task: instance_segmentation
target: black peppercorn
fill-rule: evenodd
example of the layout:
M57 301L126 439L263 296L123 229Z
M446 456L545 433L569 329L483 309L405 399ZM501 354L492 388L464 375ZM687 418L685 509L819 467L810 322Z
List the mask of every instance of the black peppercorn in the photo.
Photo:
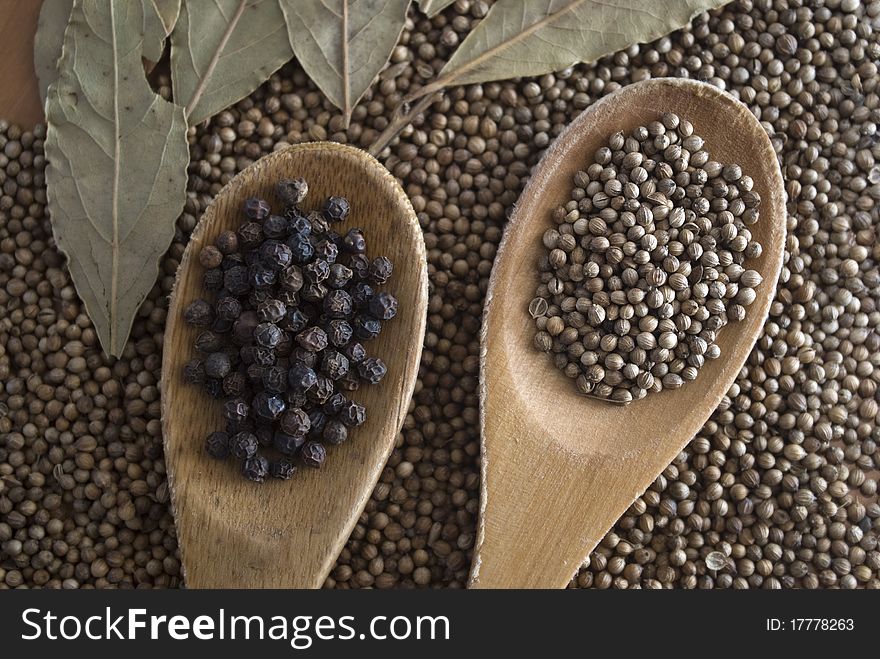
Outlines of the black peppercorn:
M246 302L247 306L255 309L269 299L271 295L270 289L266 288L265 289L253 290L248 296Z
M369 302L374 296L373 288L365 282L358 282L350 289L349 293L356 308L361 309L367 308Z
M258 423L253 431L253 432L257 439L259 445L266 447L272 446L274 433L275 432L271 423Z
M275 348L275 352L278 358L282 359L288 357L292 352L294 345L292 335L286 332L282 332L281 339Z
M248 417L250 410L248 403L242 398L233 398L225 402L223 412L226 419L233 421L242 421Z
M345 220L350 211L350 205L347 199L339 196L332 196L327 199L324 208L324 215L329 222L339 222Z
M244 461L242 467L242 473L244 477L253 482L262 483L268 474L269 468L269 461L263 456L255 456Z
M278 215L271 215L263 222L262 227L263 233L267 238L276 239L281 239L286 237L289 225L288 220L282 216Z
M263 235L261 225L255 222L249 222L242 225L238 231L238 236L241 246L247 250L258 246L263 239Z
M216 303L195 302L184 316L186 320L212 329L200 333L194 347L207 357L192 361L184 368L185 381L201 383L213 398L228 397L223 407L227 432L206 441L206 449L218 458L231 453L243 461L242 474L259 483L269 475L288 480L294 471L293 455L300 454L305 464L318 468L326 458L325 445L345 442L349 429L362 424L367 416L364 407L347 398L345 392L357 390L362 378L375 384L385 375L385 366L380 359L368 358L362 344L352 340L376 337L385 321L396 316L398 301L388 293L376 293L372 288L390 278L393 264L386 258L367 259L365 238L359 229L350 229L344 236L330 229L330 223L344 220L351 210L344 197L330 197L322 210L305 213L298 208L307 191L305 180L295 179L279 182L276 191L285 208L275 216L266 202L255 198L244 203L245 221L237 232L225 232L199 253L200 264L207 269L205 288L216 292ZM271 462L258 453L258 446L273 447L288 457Z
M225 272L236 266L241 266L245 265L244 255L239 252L224 255L224 259L221 267Z
M322 435L324 439L331 444L338 445L346 441L348 436L348 431L345 425L341 422L337 420L331 419L326 424Z
M291 389L289 389L282 395L288 408L299 407L306 407L308 400L306 393L302 391Z
M288 379L288 383L295 391L306 392L317 383L317 375L311 367L301 363L294 363L290 368L287 375Z
M253 221L259 222L265 220L269 215L271 210L269 204L264 200L256 198L249 198L244 202L243 207L244 213L247 218Z
M300 303L299 295L295 292L282 288L276 291L276 299L287 307L297 307Z
M236 458L244 460L253 456L257 453L258 447L257 437L253 433L246 431L241 431L230 438L229 443L230 451Z
M269 367L274 365L277 360L277 355L272 349L254 345L242 347L241 357L245 363L252 363L264 367Z
M183 373L184 382L188 384L203 384L205 380L206 376L203 360L199 359L192 359L184 366Z
M262 385L262 377L264 372L267 367L259 364L244 362L247 364L246 369L246 375L249 381L255 385Z
M293 260L293 253L290 247L283 243L273 240L267 240L262 245L259 251L260 257L264 264L275 270L281 270L291 265Z
M291 365L298 363L313 369L315 368L318 362L318 354L305 349L301 347L296 347L291 354Z
M306 393L310 400L319 404L324 404L334 392L335 388L332 380L324 374L322 373L317 375L317 380L315 385Z
M252 408L255 416L261 419L269 421L273 421L277 419L284 413L286 406L282 398L269 392L262 391L256 394L253 399Z
M222 385L223 391L226 396L235 397L239 397L244 396L247 392L247 387L246 376L242 373L235 370L222 379Z
M229 437L227 433L220 431L216 431L209 434L205 443L205 449L209 456L216 459L224 459L228 457L229 453Z
M320 327L313 326L300 333L296 337L297 343L303 348L312 352L319 352L327 347L328 339L326 332Z
M329 229L325 234L325 239L332 243L336 246L337 254L338 255L342 249L343 245L343 237L339 234Z
M266 348L273 348L277 346L281 339L282 331L278 326L273 323L266 322L258 324L254 331L254 340L258 346Z
M366 357L366 351L362 344L358 342L351 342L344 346L343 352L352 364L357 364L363 361Z
M254 312L249 310L241 313L238 319L234 322L232 330L233 339L240 344L246 344L253 340L253 334L256 327L259 323L258 315Z
M257 315L259 320L264 323L278 323L283 319L287 309L283 303L276 299L272 298L268 298L259 305L257 309Z
M344 290L333 290L328 293L324 299L323 306L325 312L328 317L334 319L343 319L347 318L352 314L353 304L351 296Z
M336 350L328 349L323 352L323 356L321 368L323 374L324 374L332 380L338 380L346 375L349 369L349 363L347 358L342 354Z
M214 311L209 302L202 299L196 299L188 306L184 313L184 319L187 323L198 326L210 326L214 319Z
M308 194L309 187L306 181L302 178L294 178L292 179L283 179L278 182L275 187L275 191L276 195L283 205L294 207L302 203Z
M385 375L387 371L387 367L381 359L370 357L362 361L358 366L358 372L363 379L372 384L377 384Z
M320 408L312 408L309 412L310 426L310 430L308 434L308 438L320 438L327 421L327 417Z
M320 283L328 278L330 271L330 265L326 260L320 259L315 259L303 268L303 273L307 280L313 283Z
M234 321L238 320L242 313L242 307L240 302L234 297L229 296L219 297L215 305L215 311L218 318L227 321Z
M347 266L353 271L355 277L361 280L365 280L370 276L369 272L371 263L369 259L363 254L354 254L349 257Z
M338 413L338 419L348 427L355 427L364 423L366 419L366 409L361 405L353 401L347 400Z
M271 461L269 468L269 473L274 478L284 480L289 480L295 472L296 468L293 462L288 459L280 459L282 460Z
M206 378L203 383L203 387L209 396L215 399L219 399L223 397L222 380L211 378Z
M371 314L380 320L385 321L390 320L396 316L398 309L398 300L393 296L385 292L380 292L369 301L368 308Z
M336 319L328 322L326 327L329 343L337 348L341 348L347 345L350 341L353 335L353 330L350 324L344 320Z
M224 271L220 268L215 268L206 271L203 276L203 285L206 290L213 291L220 290L224 284Z
M199 334L195 342L194 346L197 351L204 353L209 353L216 352L222 349L223 345L223 341L222 337L213 331L208 330Z
M314 248L309 239L309 235L305 233L297 233L290 234L286 241L286 245L291 249L292 258L293 262L301 265L307 263L312 259L314 252Z
M250 281L248 275L248 268L242 265L237 265L225 271L224 280L224 287L230 295L237 296L242 296L247 294L251 287Z
M320 468L323 464L326 458L326 451L323 445L314 441L309 441L301 448L301 457L305 465L314 468Z
M311 233L315 236L323 236L329 229L329 221L319 212L315 211L311 211L308 216L311 227Z
M333 264L336 260L338 255L338 248L332 241L325 238L325 239L319 242L315 246L315 256L329 264Z
M241 432L254 433L255 429L253 421L249 419L246 419L242 421L236 421L226 420L225 429L230 438Z
M222 379L231 371L232 367L230 356L224 352L216 352L209 355L205 358L204 365L205 373L207 377L215 379Z
M309 219L298 212L293 212L288 221L288 235L298 234L306 239L311 233L312 228Z
M342 289L348 285L353 275L352 271L347 267L339 263L335 263L331 265L329 275L325 283L330 289Z
M342 390L347 391L355 391L359 389L360 385L360 378L357 371L358 370L350 369L346 375L337 382L337 386Z
M321 302L327 293L327 289L323 284L317 283L310 283L303 288L300 294L304 301L316 303Z
M327 416L336 416L341 411L348 401L344 394L337 392L332 395L324 404L321 409Z
M370 316L364 315L357 315L352 322L352 326L355 334L359 339L368 340L376 338L382 329L380 321Z
M280 431L275 431L273 438L273 447L284 455L293 456L302 447L306 440L305 436L293 436Z
M262 385L267 392L280 394L285 392L287 383L287 371L283 367L277 366L271 366L265 368L261 376Z
M366 242L361 229L357 228L349 230L344 239L343 243L346 251L352 254L363 254L366 250Z
M218 334L225 334L229 332L232 328L233 322L225 319L215 318L214 322L211 326L211 331L212 331Z
M302 288L304 281L301 269L295 265L291 265L279 274L278 279L279 285L285 289L293 292L297 292Z
M273 268L261 263L255 263L248 267L248 283L255 289L268 288L275 284L277 277L277 273Z
M298 333L302 331L309 324L309 319L300 308L288 308L283 318L279 324L281 328L289 332Z
M305 437L310 428L310 421L307 413L303 410L299 408L294 408L286 411L280 418L279 425L281 431L289 435L297 437Z
M260 256L258 246L257 246L247 250L243 254L244 262L247 266L251 266L255 264L260 263Z
M220 250L222 254L227 255L237 252L239 248L239 242L236 233L232 231L224 231L218 235L215 241L216 247Z
M223 254L218 248L212 245L204 245L199 252L199 261L203 268L210 269L218 268L221 266L223 259Z
M393 264L387 257L381 256L375 259L370 263L369 270L369 276L376 284L384 284L391 277L393 270Z

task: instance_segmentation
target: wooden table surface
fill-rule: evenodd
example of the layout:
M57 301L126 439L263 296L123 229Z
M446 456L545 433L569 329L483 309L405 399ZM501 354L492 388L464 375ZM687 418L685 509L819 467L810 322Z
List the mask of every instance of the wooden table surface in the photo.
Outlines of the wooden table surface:
M41 0L0 0L0 118L28 129L44 119L33 62L33 40L41 4Z

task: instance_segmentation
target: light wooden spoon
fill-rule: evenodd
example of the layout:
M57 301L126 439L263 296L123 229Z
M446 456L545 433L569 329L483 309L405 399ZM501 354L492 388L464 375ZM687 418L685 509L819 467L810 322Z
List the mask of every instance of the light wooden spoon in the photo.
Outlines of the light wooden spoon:
M785 193L777 160L767 135L745 105L706 83L658 78L629 86L600 100L578 117L557 139L535 171L520 200L504 236L491 277L482 340L481 402L482 426L482 507L472 574L472 587L564 587L605 533L672 460L703 425L735 379L759 335L767 317L782 262L786 228ZM541 235L551 225L550 210L569 199L575 173L591 164L595 152L617 130L628 132L658 118L663 111L671 111L692 122L714 161L740 164L761 196L760 219L752 229L764 252L747 265L764 276L745 320L719 331L720 359L708 361L695 382L621 407L577 395L573 382L556 369L549 358L533 349L534 325L526 310L538 282L536 265L543 248Z
M405 416L417 375L425 327L428 291L424 238L411 204L393 176L372 157L357 148L326 142L297 145L264 157L234 178L216 197L195 230L183 256L171 301L164 344L162 404L166 459L186 583L192 588L320 588L362 511L383 468ZM241 205L246 198L256 196L275 202L272 190L278 178L303 176L311 186L305 207L317 207L331 194L347 196L353 211L344 226L363 228L370 256L386 255L394 262L394 273L385 289L399 298L400 314L386 324L379 337L365 345L370 354L384 359L389 370L381 384L362 386L350 396L367 407L367 421L341 446L330 447L326 464L319 470L301 467L289 482L269 481L259 485L244 480L233 463L213 461L203 449L206 434L223 426L220 402L213 401L198 387L182 383L181 368L194 354L193 344L200 330L183 323L182 312L193 299L203 296L198 252L222 231L237 229L242 222Z

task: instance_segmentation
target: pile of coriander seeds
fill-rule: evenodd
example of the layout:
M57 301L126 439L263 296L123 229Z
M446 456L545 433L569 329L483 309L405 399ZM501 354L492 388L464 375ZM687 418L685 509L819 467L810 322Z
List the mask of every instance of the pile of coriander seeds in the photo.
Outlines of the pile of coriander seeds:
M880 584L880 507L877 500L880 352L878 333L880 158L876 138L880 118L878 2L740 0L698 17L685 29L583 66L535 78L479 84L449 90L379 158L401 181L419 217L426 241L431 294L421 369L409 413L376 489L325 585L338 588L463 587L467 581L479 507L479 332L485 289L506 218L541 153L575 116L600 97L639 79L668 76L703 80L725 89L748 105L767 130L781 165L789 198L786 255L766 327L735 383L700 432L616 523L572 582L572 588L877 588ZM389 66L353 113L350 127L295 64L286 66L254 94L192 132L189 199L154 289L142 307L121 360L101 355L95 333L71 285L46 217L41 125L31 133L0 123L0 528L0 587L176 587L182 580L162 451L158 383L168 296L189 234L209 201L232 176L260 156L291 143L328 138L368 147L404 94L430 81L490 7L481 0L458 0L431 21L413 10Z
M755 287L763 281L759 272L744 267L745 259L758 257L762 249L749 230L759 219L760 197L751 178L736 164L723 164L711 159L692 123L668 111L646 126L638 126L628 135L618 131L595 153L593 162L575 175L570 200L552 211L553 225L541 237L546 250L539 263L540 283L528 309L536 324L535 348L553 354L555 365L576 382L577 392L624 405L665 389L676 389L695 378L706 361L721 356L716 336L728 322L744 320L747 307L756 299Z

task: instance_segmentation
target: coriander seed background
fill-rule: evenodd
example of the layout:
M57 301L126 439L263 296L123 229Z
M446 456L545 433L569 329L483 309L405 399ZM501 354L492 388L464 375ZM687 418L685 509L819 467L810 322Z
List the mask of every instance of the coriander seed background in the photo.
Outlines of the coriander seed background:
M878 477L880 328L878 85L880 2L739 0L695 19L687 29L589 64L538 78L453 87L379 156L410 196L425 233L432 291L419 383L396 448L355 531L327 581L327 587L463 587L467 580L479 501L478 363L482 301L504 222L540 153L569 121L596 99L630 82L661 75L702 79L725 89L748 105L764 124L780 159L789 198L788 249L767 326L735 385L699 434L607 535L571 585L606 588L877 588L880 584ZM156 285L139 312L121 360L105 357L54 244L45 212L43 126L27 132L2 124L0 223L0 584L6 587L175 587L182 581L162 455L158 385L167 299L187 237L214 193L240 169L282 145L327 138L369 148L404 95L432 81L457 46L488 11L489 2L460 0L430 21L414 7L390 63L354 110L350 127L294 62L285 66L254 94L191 131L188 200Z

